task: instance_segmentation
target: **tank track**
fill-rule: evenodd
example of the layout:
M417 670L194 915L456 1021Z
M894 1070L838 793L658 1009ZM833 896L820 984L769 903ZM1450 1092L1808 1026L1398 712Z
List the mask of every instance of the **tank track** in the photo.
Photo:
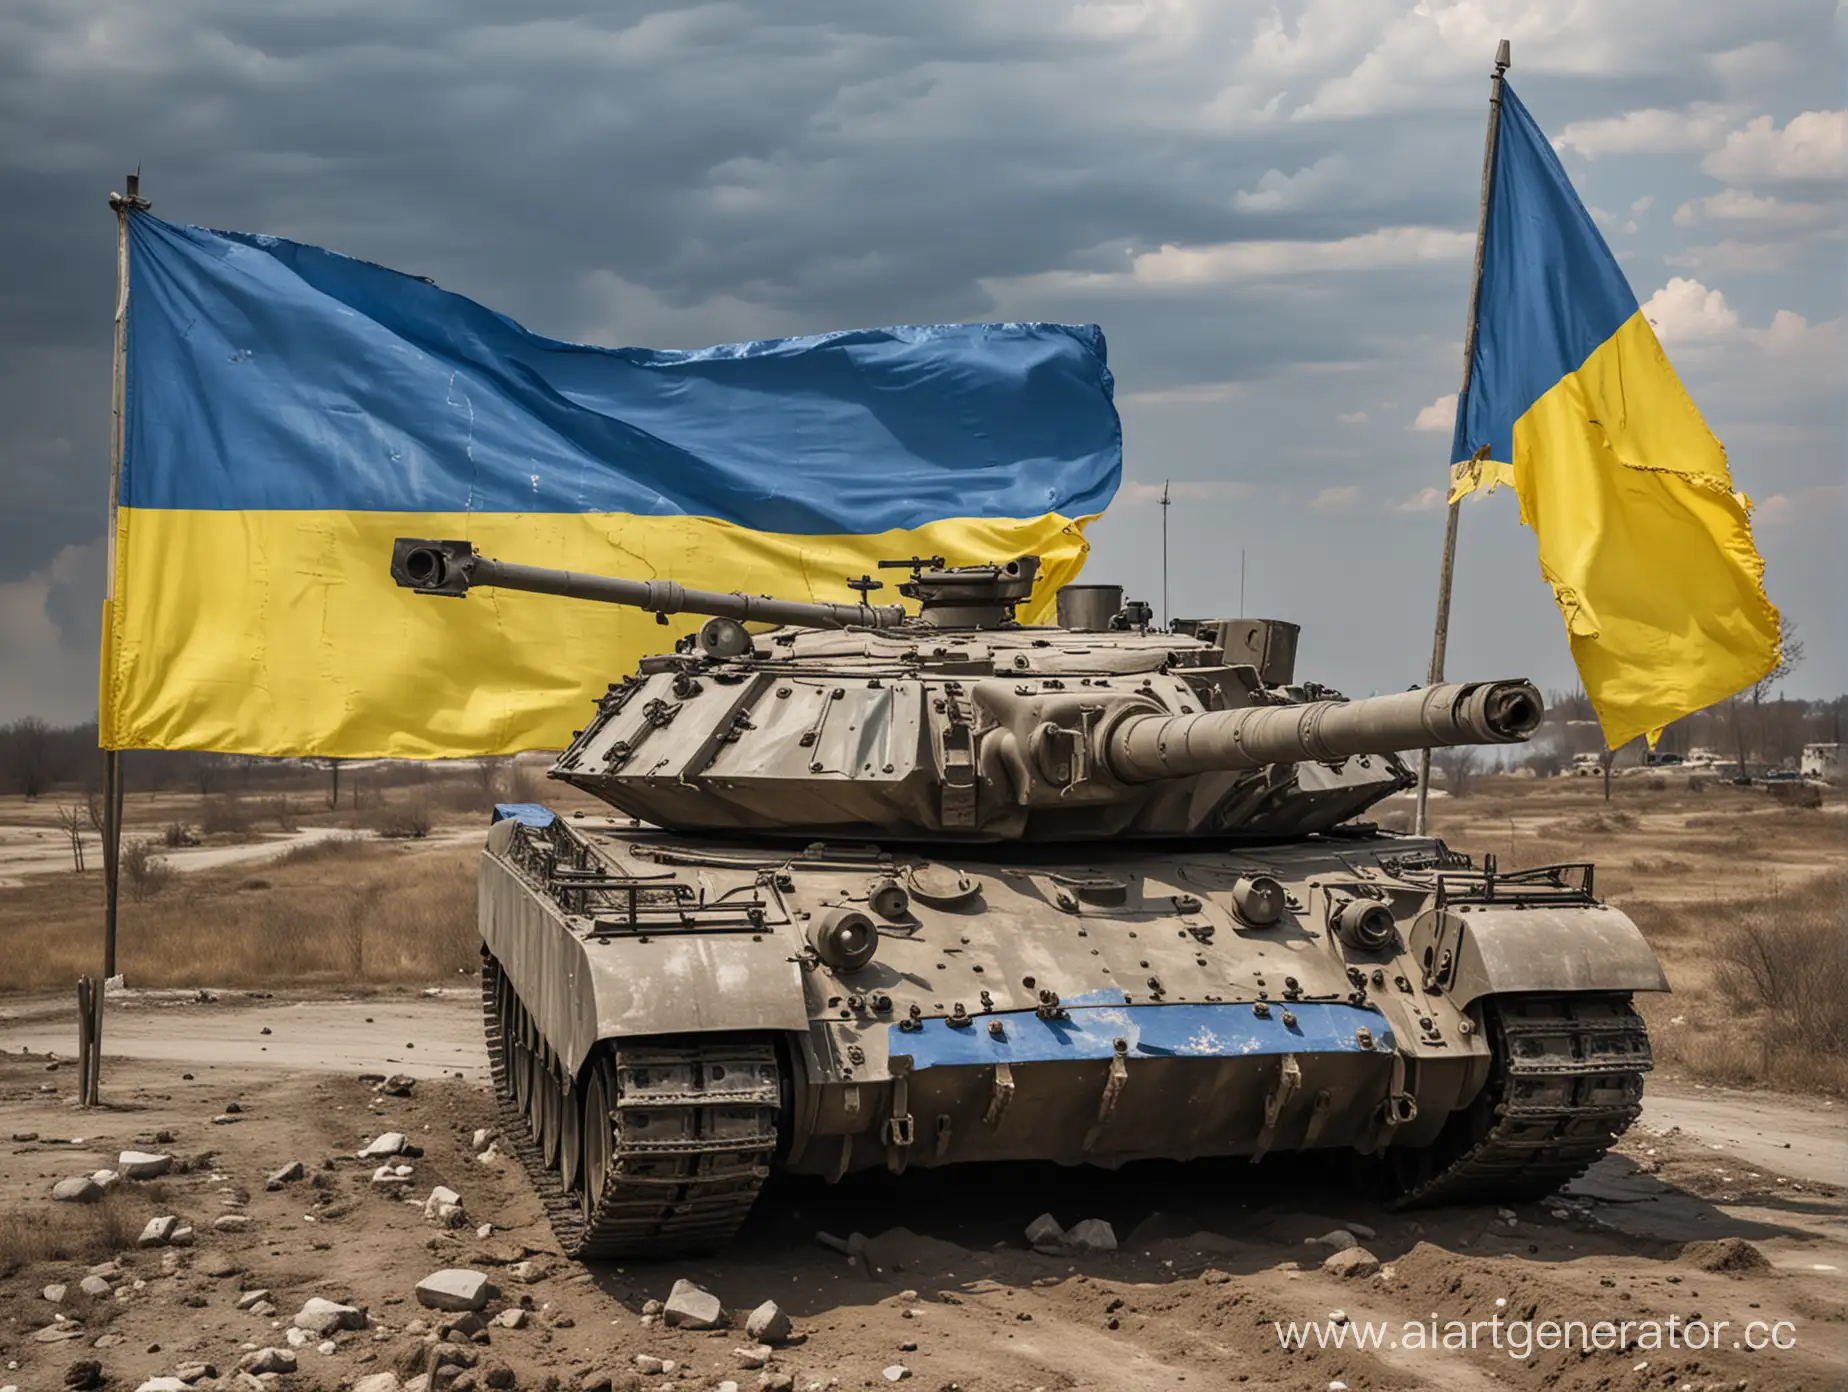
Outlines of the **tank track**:
M482 977L484 1027L503 1144L525 1168L565 1254L576 1259L645 1259L714 1251L730 1241L752 1207L775 1153L782 1078L773 1045L759 1040L701 1036L609 1044L586 1065L584 1082L554 1078L557 1086L573 1088L565 1104L583 1106L585 1129L595 1125L588 1100L600 1094L612 1099L605 1113L606 1158L599 1175L581 1174L577 1186L568 1188L560 1167L548 1164L532 1119L537 1106L520 1107L513 1074L518 1058L502 1022L506 1001L522 1016L525 1008L504 984L498 961L484 954ZM587 1184L595 1193L588 1203L583 1191Z
M1440 1204L1532 1201L1548 1196L1603 1156L1640 1113L1644 1074L1653 1065L1646 1030L1627 994L1512 995L1491 1000L1485 1012L1495 1063L1488 1085L1472 1107L1455 1115L1437 1141L1419 1151L1387 1154L1395 1168L1392 1207L1407 1208Z

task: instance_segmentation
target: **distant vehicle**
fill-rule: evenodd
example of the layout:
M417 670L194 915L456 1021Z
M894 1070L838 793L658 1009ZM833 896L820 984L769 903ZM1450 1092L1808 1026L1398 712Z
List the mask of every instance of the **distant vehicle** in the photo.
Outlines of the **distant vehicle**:
M1799 767L1800 775L1805 778L1836 780L1841 776L1840 744L1836 742L1806 744L1802 751Z
M1600 777L1603 773L1602 754L1595 752L1575 754L1571 763L1565 771L1566 776L1583 777Z

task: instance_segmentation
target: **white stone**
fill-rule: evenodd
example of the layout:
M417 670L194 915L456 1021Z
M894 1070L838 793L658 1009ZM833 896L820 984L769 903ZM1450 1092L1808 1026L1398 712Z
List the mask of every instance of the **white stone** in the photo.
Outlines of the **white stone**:
M402 1151L406 1143L406 1138L402 1133L388 1132L376 1137L357 1153L360 1159L394 1156Z
M473 1133L472 1142L472 1149L478 1153L485 1149L494 1137L494 1131L489 1128L480 1128Z
M766 1366L774 1352L770 1345L761 1343L750 1347L740 1347L734 1350L734 1355L742 1367L752 1370L759 1370Z
M291 1349L299 1349L306 1346L312 1337L307 1331L292 1327L285 1330L285 1339Z
M1360 1240L1371 1240L1377 1237L1377 1231L1373 1228L1360 1222L1346 1221L1341 1226Z
M172 1376L157 1376L145 1380L136 1387L135 1392L187 1392L189 1385L182 1379Z
M481 1273L462 1269L444 1269L431 1274L416 1284L415 1293L419 1303L429 1308L447 1311L478 1311L488 1303L490 1288L488 1278Z
M362 1330L366 1324L366 1314L358 1308L318 1297L308 1299L292 1321L296 1328L323 1335L339 1330Z
M167 1214L149 1219L137 1241L137 1246L145 1248L164 1245L168 1243L178 1225L178 1218Z
M177 1246L191 1246L195 1239L195 1229L189 1225L178 1225L172 1231L169 1238L170 1243Z
M171 1156L159 1153L132 1151L124 1151L119 1154L117 1168L122 1175L130 1179L147 1179L159 1177L169 1172L174 1161Z
M788 1341L792 1332L790 1317L773 1301L766 1301L751 1312L746 1321L746 1331L751 1338L764 1345L778 1345Z
M401 1190L409 1184L409 1177L398 1173L396 1167L386 1164L378 1167L371 1176L371 1184L377 1187Z
M1380 1268L1379 1260L1365 1249L1356 1246L1332 1253L1322 1264L1324 1271L1345 1278L1365 1277L1375 1274Z
M1051 1213L1044 1213L1027 1226L1025 1235L1029 1244L1036 1247L1059 1245L1064 1237L1064 1230Z
M240 1360L239 1369L258 1376L267 1373L292 1373L297 1369L296 1355L289 1349L269 1347L254 1351Z
M118 1171L109 1169L101 1169L91 1175L92 1180L100 1186L107 1192L122 1183L122 1176Z
M439 1218L442 1209L446 1207L460 1211L461 1197L455 1190L439 1185L434 1187L425 1201L423 1211L426 1220L435 1220Z
M260 1288L245 1291L241 1293L236 1303L236 1308L240 1310L248 1310L267 1300L270 1294L269 1290Z
M390 1372L382 1372L357 1379L352 1385L351 1392L401 1392L399 1380L395 1374Z
M1353 1248L1358 1245L1357 1236L1345 1228L1336 1228L1318 1237L1305 1239L1305 1245L1318 1245L1327 1247L1337 1252Z
M96 1202L104 1196L105 1190L90 1176L82 1176L59 1181L52 1187L53 1200L83 1203Z
M883 1370L883 1377L889 1382L897 1382L911 1378L911 1371L905 1366L901 1364L895 1364L887 1367Z
M664 1321L668 1326L695 1329L717 1328L725 1321L722 1303L718 1298L691 1281L682 1279L676 1281L663 1307Z
M63 1301L67 1293L67 1285L55 1283L46 1285L41 1292L43 1298L47 1301L55 1304Z
M114 1291L109 1280L101 1276L87 1275L79 1282L79 1289L87 1296L98 1299L109 1297Z
M667 1367L666 1361L656 1356L644 1354L636 1354L634 1360L635 1366L638 1372L647 1375L652 1375L664 1373Z
M512 1307L499 1312L490 1323L512 1329L519 1329L525 1326L528 1319L528 1312L524 1309L517 1307Z
M216 1231L233 1232L242 1232L249 1229L253 1221L249 1215L244 1213L225 1213L214 1218L212 1226Z
M316 1352L323 1356L333 1356L338 1350L338 1345L336 1341L330 1338L316 1345Z
M1113 1228L1107 1221L1099 1219L1085 1219L1074 1225L1064 1233L1063 1243L1066 1247L1078 1251L1102 1252L1116 1250L1117 1244Z

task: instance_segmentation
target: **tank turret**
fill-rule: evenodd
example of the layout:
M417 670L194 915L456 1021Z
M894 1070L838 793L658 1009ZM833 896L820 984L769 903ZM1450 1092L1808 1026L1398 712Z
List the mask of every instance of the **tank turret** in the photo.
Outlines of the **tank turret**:
M920 608L864 603L871 579L848 580L861 603L820 603L686 590L673 582L621 580L501 562L476 555L467 542L401 539L394 548L393 576L422 594L459 596L488 585L713 618L678 653L643 660L640 671L615 685L551 772L646 822L676 831L738 829L773 835L985 840L1083 840L1122 836L1293 836L1332 828L1409 783L1400 750L1524 741L1540 723L1542 698L1527 681L1452 684L1351 701L1293 677L1295 627L1260 621L1194 620L1188 633L1152 631L1146 610L1106 587L1090 587L1065 607L1076 629L1017 625L1013 610L1031 596L1038 558L951 568L938 556L879 563L912 571L899 591ZM752 621L779 626L754 635L742 626Z

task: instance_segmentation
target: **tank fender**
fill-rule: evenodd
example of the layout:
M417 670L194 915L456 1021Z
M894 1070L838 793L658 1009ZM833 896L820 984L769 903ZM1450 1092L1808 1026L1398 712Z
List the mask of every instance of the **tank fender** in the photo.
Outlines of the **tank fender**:
M1563 992L1666 991L1670 988L1657 957L1632 919L1609 905L1515 907L1472 904L1464 911L1427 909L1413 924L1409 946L1427 987L1438 987L1460 1008L1486 996L1525 992Z
M578 934L554 903L537 893L511 866L496 856L493 835L479 871L480 935L566 1067L575 1072L600 1038L737 1031L805 1031L809 1024L796 942L773 928L760 933L671 932L594 941Z

